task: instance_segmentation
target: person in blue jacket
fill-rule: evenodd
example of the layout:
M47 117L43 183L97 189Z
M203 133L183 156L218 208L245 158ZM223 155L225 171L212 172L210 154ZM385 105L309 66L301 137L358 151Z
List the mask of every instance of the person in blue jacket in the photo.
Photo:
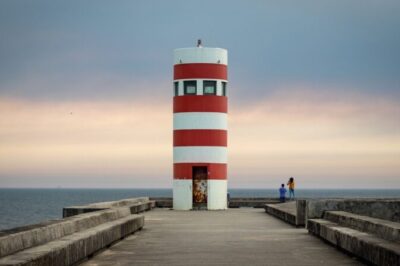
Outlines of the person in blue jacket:
M281 186L279 190L280 196L280 202L285 202L286 194L287 191L284 184L281 184Z

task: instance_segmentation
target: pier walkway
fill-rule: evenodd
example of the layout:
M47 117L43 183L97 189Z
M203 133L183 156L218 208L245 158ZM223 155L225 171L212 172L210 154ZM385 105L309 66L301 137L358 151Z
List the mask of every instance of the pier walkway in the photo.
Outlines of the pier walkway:
M110 247L82 264L86 266L103 265L242 265L322 265L326 266L351 265L363 265L361 262L337 250L316 237L309 235L306 229L302 229L289 225L278 219L265 213L263 209L246 208L234 209L223 211L175 211L157 208L145 214L145 225L143 229Z

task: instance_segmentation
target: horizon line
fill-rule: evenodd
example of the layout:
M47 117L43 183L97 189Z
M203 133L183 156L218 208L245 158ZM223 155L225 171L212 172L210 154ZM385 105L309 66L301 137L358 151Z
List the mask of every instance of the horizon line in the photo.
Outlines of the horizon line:
M105 189L103 190L110 189L116 189L120 190L124 189L145 190L145 189L150 190L163 189L167 190L172 190L172 187L157 187L159 188L153 187L61 187L63 186L57 187L1 187L0 185L0 189ZM309 187L304 187L300 188L296 188L295 190L321 190L319 189L328 190L400 190L400 187L392 188L378 187L374 188L368 187L350 187L346 188L330 187L319 187L315 188ZM254 188L248 187L244 188L238 187L228 187L228 189L232 189L255 190L276 189L280 188L279 187L272 187Z

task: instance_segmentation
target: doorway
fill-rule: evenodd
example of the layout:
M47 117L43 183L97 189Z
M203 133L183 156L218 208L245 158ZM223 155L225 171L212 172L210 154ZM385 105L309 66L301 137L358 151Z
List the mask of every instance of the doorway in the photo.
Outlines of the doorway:
M193 186L193 209L207 209L207 184L208 170L206 166L195 166L192 168Z

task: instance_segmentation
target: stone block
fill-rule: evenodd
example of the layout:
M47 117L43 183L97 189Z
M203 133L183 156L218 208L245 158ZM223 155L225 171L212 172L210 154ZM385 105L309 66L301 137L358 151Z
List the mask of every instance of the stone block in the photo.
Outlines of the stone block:
M72 265L84 259L99 250L108 246L126 236L140 229L144 226L144 216L140 215L129 215L129 216L113 221L102 224L84 231L69 235L42 245L21 251L15 254L4 257L0 259L0 265L39 265L43 266L58 265Z
M289 203L273 204L266 204L265 206L265 210L267 213L272 215L290 224L297 226L296 219L296 202L287 202Z
M326 211L324 217L324 219L334 222L342 226L350 227L350 228L364 232L370 233L387 240L392 241L396 241L400 243L400 223L385 220L366 216L359 215L351 213L340 211Z
M340 226L339 224L323 219L310 219L307 224L307 228L309 232L325 240L331 244L341 249L345 250L370 263L376 265L400 265L400 245L399 243L382 239L374 235L356 230L351 228Z

